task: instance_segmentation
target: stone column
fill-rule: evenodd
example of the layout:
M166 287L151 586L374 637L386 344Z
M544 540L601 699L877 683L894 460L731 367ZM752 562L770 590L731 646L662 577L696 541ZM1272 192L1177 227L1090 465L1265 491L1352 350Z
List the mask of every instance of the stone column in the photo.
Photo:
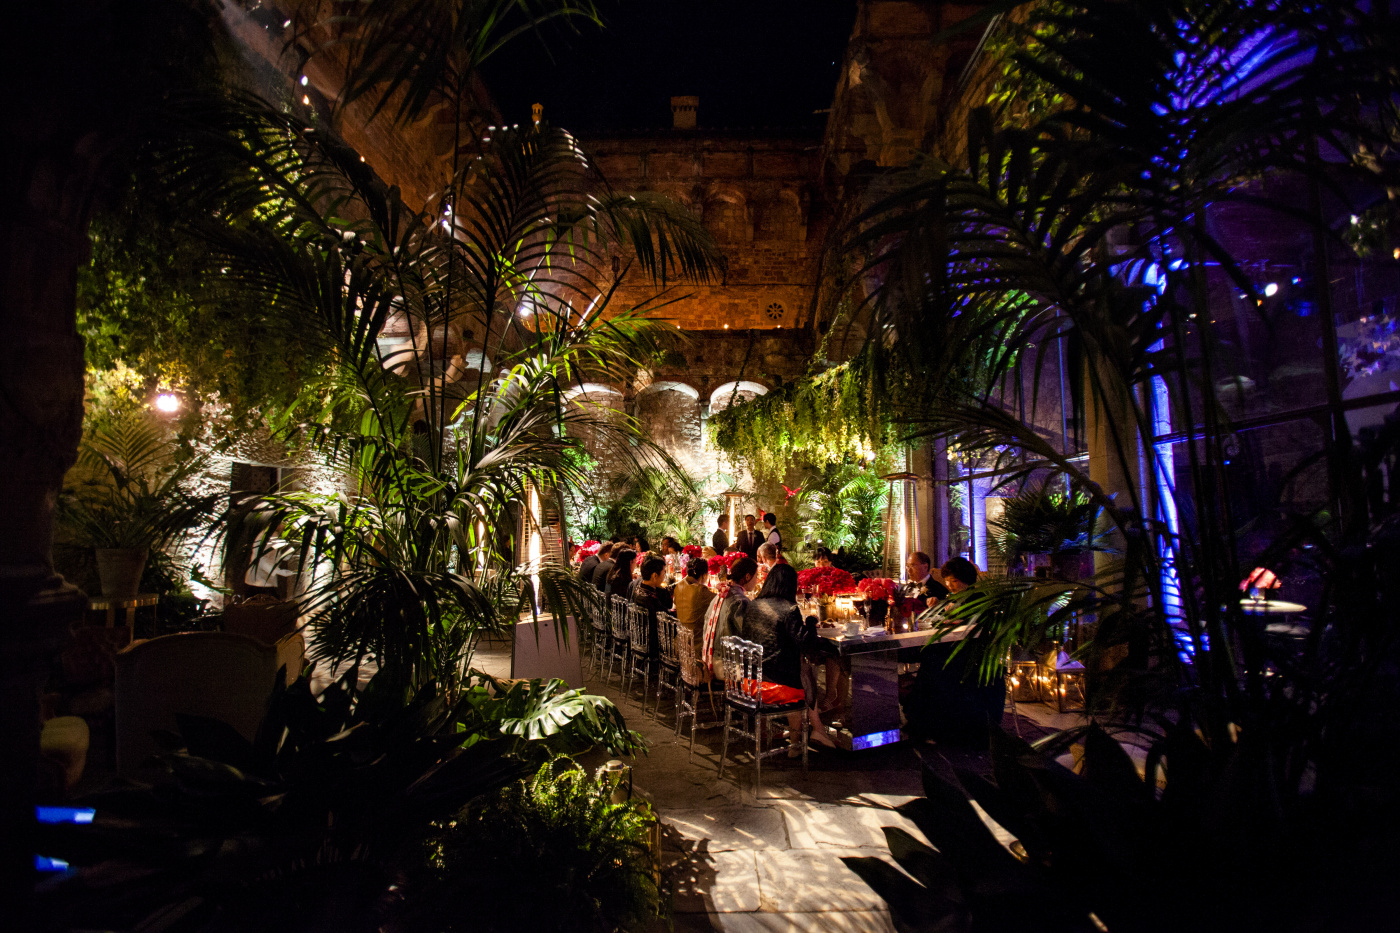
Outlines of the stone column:
M88 244L83 232L85 200L63 185L67 166L41 165L29 175L28 191L7 190L0 227L0 324L6 337L0 343L0 744L5 756L0 772L0 836L4 841L0 880L6 905L27 905L33 874L32 834L39 737L39 694L49 674L51 662L86 603L84 594L54 573L51 558L54 510L64 474L74 461L83 416L84 368L82 341L75 328L76 270ZM27 919L20 908L6 915L24 929Z

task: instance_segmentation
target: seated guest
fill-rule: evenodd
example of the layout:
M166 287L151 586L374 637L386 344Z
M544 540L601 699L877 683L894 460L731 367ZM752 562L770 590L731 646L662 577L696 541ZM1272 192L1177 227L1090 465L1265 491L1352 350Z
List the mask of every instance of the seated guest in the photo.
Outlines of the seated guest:
M976 584L978 577L978 571L976 566L966 558L959 556L949 560L939 569L944 585L950 593L956 594L964 591Z
M728 513L722 513L717 520L717 528L712 537L711 545L716 556L723 555L726 551L729 545L728 535L730 519Z
M682 552L682 548L678 540L672 536L666 536L662 538L661 547L661 555L663 558L669 555L678 555Z
M620 551L620 545L615 542L606 542L600 547L599 560L592 573L591 583L596 589L605 592L608 577L614 568L613 553Z
M611 550L611 542L604 542L594 554L589 555L582 561L577 575L578 581L582 584L592 584L593 576L599 562L607 557Z
M771 570L775 565L788 563L781 553L778 547L770 543L765 543L758 548L758 562L765 572Z
M920 669L904 702L908 734L944 743L982 749L987 747L990 726L1001 723L1005 693L1004 678L998 673L984 684L980 668L981 658L986 648L975 641L932 642L923 649ZM940 570L948 590L954 594L963 592L977 583L977 568L965 558L958 557L947 561ZM949 604L945 601L931 612L939 616Z
M615 548L615 560L610 562L612 565L607 576L604 593L609 596L616 595L626 597L630 595L630 590L633 580L632 568L636 557L636 552L624 546L619 553Z
M686 566L685 578L676 585L674 592L675 613L680 625L687 627L697 636L701 633L706 611L715 597L715 593L702 583L708 573L708 562L703 558L692 558Z
M649 552L650 547L648 542L644 535L637 535L632 540L632 549L638 554L644 554Z
M778 564L773 566L756 598L745 607L742 633L744 638L763 646L763 701L774 703L803 701L812 727L812 741L832 748L836 744L827 733L816 707L817 693L814 670L809 662L804 663L803 652L816 649L818 644L814 623L803 618L796 604L797 575L790 565ZM801 754L800 741L803 711L789 715L790 737L789 757Z
M706 611L700 648L701 660L704 666L712 668L715 676L721 676L714 654L715 647L723 637L740 634L744 610L749 600L747 589L757 576L757 564L749 557L737 559L729 571L728 581L720 586L719 592Z
M903 591L905 597L924 600L927 605L931 605L948 594L949 590L933 576L930 557L926 553L916 551L909 555L906 561L906 569L908 582L904 584Z
M818 546L814 552L814 566L817 568L828 568L834 566L832 560L832 552L825 546Z
M660 652L657 640L657 612L670 612L673 607L672 593L664 585L666 570L665 561L655 556L645 560L641 566L640 576L633 587L630 596L631 601L647 610L647 625L650 654L654 656Z

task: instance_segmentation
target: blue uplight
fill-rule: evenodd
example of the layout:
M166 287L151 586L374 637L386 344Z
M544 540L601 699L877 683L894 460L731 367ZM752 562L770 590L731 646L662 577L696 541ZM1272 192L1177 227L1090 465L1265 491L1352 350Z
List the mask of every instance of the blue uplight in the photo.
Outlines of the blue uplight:
M894 729L855 737L852 742L852 750L860 750L896 743L901 740L901 733L899 729Z
M66 823L87 824L94 821L96 809L55 806L37 806L36 811L36 818L38 822L51 824Z
M69 863L63 860L37 855L35 857L35 871L43 873L63 872L69 869Z

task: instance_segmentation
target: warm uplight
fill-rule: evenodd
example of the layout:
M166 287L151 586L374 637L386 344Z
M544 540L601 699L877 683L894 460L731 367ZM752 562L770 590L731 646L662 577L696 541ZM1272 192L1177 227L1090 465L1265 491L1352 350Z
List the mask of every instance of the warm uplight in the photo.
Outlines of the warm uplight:
M176 395L169 393L162 393L156 397L154 404L157 410L164 413L174 413L181 407L180 400Z

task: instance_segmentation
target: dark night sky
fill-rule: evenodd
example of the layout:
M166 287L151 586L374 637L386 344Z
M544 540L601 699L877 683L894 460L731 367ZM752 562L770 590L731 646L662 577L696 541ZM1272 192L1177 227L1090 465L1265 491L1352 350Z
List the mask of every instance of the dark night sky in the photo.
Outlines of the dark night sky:
M579 35L557 28L547 31L543 41L524 37L483 68L489 89L508 122L525 122L532 102L543 102L547 121L581 134L601 130L670 127L669 97L690 94L700 96L700 128L806 127L819 132L826 118L812 111L830 106L841 56L853 24L855 2L843 0L604 0L605 30L586 26Z

